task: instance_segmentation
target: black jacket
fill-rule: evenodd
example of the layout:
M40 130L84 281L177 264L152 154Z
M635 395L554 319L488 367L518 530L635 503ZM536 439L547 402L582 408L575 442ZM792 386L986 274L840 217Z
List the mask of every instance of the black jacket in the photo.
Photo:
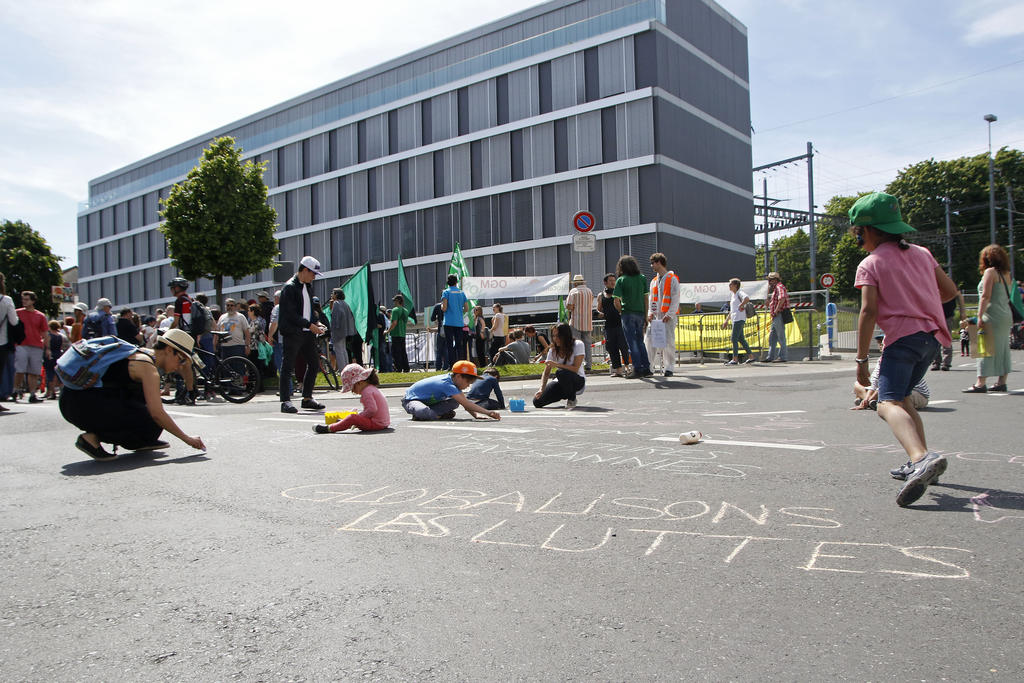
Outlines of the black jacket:
M312 301L313 295L311 283L304 285L298 280L297 276L293 276L282 288L279 305L278 330L280 335L296 335L309 328L311 321L303 317L303 306L302 287L306 288L311 304L311 316L312 314Z

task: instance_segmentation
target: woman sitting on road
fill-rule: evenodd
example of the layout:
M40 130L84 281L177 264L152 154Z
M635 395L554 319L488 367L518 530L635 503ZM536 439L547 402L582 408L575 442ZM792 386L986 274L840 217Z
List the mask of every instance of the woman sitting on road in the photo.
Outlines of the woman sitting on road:
M585 388L585 372L583 366L585 355L585 347L582 341L573 339L570 326L565 323L560 323L552 329L552 344L545 361L546 366L542 374L540 390L535 394L533 402L535 407L541 408L561 400L566 400L566 410L573 410L577 404L577 395ZM555 377L549 381L552 368L555 368Z
M180 329L169 329L158 339L152 351L141 349L126 358L112 363L102 375L102 386L83 389L66 388L60 394L59 407L63 418L84 432L75 442L75 447L99 462L112 460L118 456L103 449L102 443L106 442L133 451L146 451L167 448L169 444L158 439L164 429L191 447L200 450L207 448L199 436L187 436L166 413L160 397L160 377L158 369L167 372L192 372L191 364L199 360L193 353L194 342L192 336Z

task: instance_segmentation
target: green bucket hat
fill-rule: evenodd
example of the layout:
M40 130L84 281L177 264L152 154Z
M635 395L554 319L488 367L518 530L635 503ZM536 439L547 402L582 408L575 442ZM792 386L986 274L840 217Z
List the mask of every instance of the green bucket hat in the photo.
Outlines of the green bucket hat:
M851 224L855 226L872 226L884 232L895 235L915 231L909 224L903 222L898 199L890 194L877 192L861 196L848 211Z

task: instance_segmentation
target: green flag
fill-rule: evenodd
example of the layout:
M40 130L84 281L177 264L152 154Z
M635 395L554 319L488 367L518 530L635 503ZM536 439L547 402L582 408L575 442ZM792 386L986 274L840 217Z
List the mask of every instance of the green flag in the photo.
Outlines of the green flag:
M449 267L448 274L456 274L459 278L459 286L462 287L462 279L471 275L467 265L461 253L460 244L456 242ZM477 300L468 300L470 311L470 316L472 313L472 309L477 306Z
M559 298L559 315L558 320L562 323L568 323L569 319L568 313L565 304L565 298Z
M352 311L359 336L367 343L376 348L377 341L375 332L376 328L376 308L370 275L370 266L367 262L340 287L345 293L345 299Z
M408 311L410 320L415 326L416 322L416 309L412 293L407 281L401 256L399 256L398 261L397 273L398 283L398 292L404 297L404 308Z

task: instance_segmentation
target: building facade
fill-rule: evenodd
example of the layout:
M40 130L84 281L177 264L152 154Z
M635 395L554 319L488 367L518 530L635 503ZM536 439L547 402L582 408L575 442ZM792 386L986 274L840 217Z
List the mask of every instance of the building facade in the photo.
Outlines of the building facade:
M454 243L459 242L473 275L527 275L582 271L594 290L622 254L633 253L646 271L649 253L663 250L682 281L716 281L753 275L751 152L746 28L711 0L554 0L321 88L91 181L88 199L78 214L79 296L92 305L100 295L141 310L165 304L172 298L164 284L175 275L159 225L159 200L197 163L203 149L215 136L232 135L247 157L265 163L270 204L277 210L281 260L296 263L306 253L319 258L328 277L316 281L322 297L365 262L372 262L375 292L386 303L397 286L397 257L401 256L419 308L437 300ZM596 214L597 251L573 253L571 216L583 208ZM238 281L225 278L225 291L238 298L275 286L270 270ZM513 301L512 312L551 309L550 302ZM194 291L212 291L212 281L200 280Z

